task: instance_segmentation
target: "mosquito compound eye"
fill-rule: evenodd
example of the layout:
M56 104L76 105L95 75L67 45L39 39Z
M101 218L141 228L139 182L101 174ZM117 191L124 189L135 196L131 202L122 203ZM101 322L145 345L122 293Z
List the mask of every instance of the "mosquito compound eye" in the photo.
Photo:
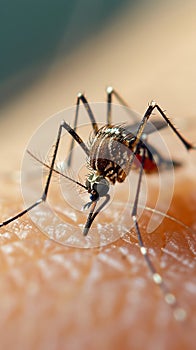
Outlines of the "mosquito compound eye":
M102 197L106 195L108 193L109 189L109 184L107 180L103 178L104 179L102 179L98 182L93 184L93 189L97 192L100 197Z
M108 193L109 189L109 182L103 177L93 173L89 175L86 181L86 186L89 192L94 195L95 192L96 194L96 196L101 197L105 196Z

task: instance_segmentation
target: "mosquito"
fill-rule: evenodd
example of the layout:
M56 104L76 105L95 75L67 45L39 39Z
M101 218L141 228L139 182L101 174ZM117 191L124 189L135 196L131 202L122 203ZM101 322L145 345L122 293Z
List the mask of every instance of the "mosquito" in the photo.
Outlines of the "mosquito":
M196 149L196 147L185 139L166 115L164 111L156 102L152 101L148 106L141 121L133 125L129 126L121 124L112 124L112 99L115 97L122 106L128 107L128 105L116 90L111 87L106 88L107 98L107 115L105 125L99 128L90 105L82 92L77 95L74 125L72 128L64 119L60 124L58 130L51 161L49 165L39 159L29 151L27 151L33 158L49 169L42 195L38 200L28 207L14 216L0 223L0 227L5 226L27 213L40 204L46 201L53 173L57 173L84 189L89 195L89 201L85 206L89 211L83 230L83 236L87 235L95 219L102 209L106 206L110 199L109 191L111 186L125 181L131 170L137 168L139 171L136 189L136 193L131 214L140 250L152 275L153 281L159 286L163 293L165 301L174 309L174 315L177 320L184 320L186 317L186 311L179 307L175 296L167 287L161 275L159 274L151 261L147 247L144 244L138 221L138 205L143 173L145 172L150 173L157 169L157 165L178 165L176 161L171 162L163 158L161 154L152 146L147 142L147 136L156 130L160 130L169 126L183 144L187 150ZM84 184L62 173L55 168L55 163L63 130L66 130L72 137L67 164L70 168L72 160L72 152L75 142L79 145L84 152L87 158L88 168L90 168L90 172ZM81 103L84 105L92 127L93 136L89 145L86 144L77 132L79 111ZM162 119L150 123L149 120L153 114L154 109L158 111ZM100 199L104 199L101 204L98 204Z

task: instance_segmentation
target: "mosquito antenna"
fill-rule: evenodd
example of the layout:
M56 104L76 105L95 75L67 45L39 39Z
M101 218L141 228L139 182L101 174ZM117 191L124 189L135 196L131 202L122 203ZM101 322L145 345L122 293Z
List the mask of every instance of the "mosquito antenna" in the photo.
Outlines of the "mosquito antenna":
M95 210L98 200L93 201L87 204L91 206L91 209L89 214L83 231L83 235L85 236L87 235L92 224L95 218L99 213L105 206L109 201L110 199L110 195L107 194L106 193L104 202L100 205L96 212L95 211Z
M62 176L63 177L76 184L87 190L87 187L81 183L73 179L59 171L57 169L53 169L53 173L54 172L57 174ZM27 150L27 152L31 157L44 166L49 169L50 169L50 166L43 161L41 160L36 156L29 150Z

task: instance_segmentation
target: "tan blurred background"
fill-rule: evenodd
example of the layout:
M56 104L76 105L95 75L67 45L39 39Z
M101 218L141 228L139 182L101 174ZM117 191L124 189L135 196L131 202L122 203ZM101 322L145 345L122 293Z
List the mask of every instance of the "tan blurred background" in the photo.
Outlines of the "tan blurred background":
M80 40L70 49L64 49L65 38L69 37L69 31L57 39L56 54L44 65L43 60L40 69L39 64L26 67L24 62L24 72L21 68L11 76L1 86L3 99L0 111L1 117L0 121L1 135L0 141L1 149L1 172L5 172L20 168L20 162L27 143L34 130L47 118L56 112L75 103L75 97L78 91L85 91L91 101L103 101L105 97L105 87L112 84L130 104L133 108L142 113L151 99L158 101L163 108L167 109L168 114L184 120L180 125L181 129L193 129L192 122L195 125L196 52L195 36L196 32L196 5L195 1L169 1L155 1L139 2L137 7L134 2L123 2L113 14L111 1L111 13L102 25L96 27L95 31L91 33L91 26L87 12L86 16L89 26L88 35ZM77 17L80 12L81 3L76 2L75 10L77 14L76 22L72 13L71 29L75 26L74 38L70 37L70 42L77 39L77 33L83 30L83 24L77 25ZM6 93L14 83L15 87L7 99ZM23 87L19 76L24 77L26 71L27 77ZM28 75L31 69L36 78L28 80ZM99 6L97 1L95 12ZM194 132L191 137L195 139ZM190 123L186 122L190 117ZM15 44L10 41L9 45ZM102 10L104 16L104 6Z

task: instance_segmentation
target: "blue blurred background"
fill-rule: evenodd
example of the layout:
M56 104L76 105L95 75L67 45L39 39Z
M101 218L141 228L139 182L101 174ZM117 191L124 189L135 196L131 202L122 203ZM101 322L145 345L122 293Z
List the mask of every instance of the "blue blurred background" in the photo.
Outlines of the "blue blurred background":
M0 162L5 172L15 168L19 170L23 152L32 134L44 120L61 109L72 106L76 100L76 96L79 91L85 92L89 101L105 101L105 87L112 84L120 93L133 109L141 113L145 111L147 105L153 98L171 115L181 119L182 124L177 119L176 123L182 130L191 118L192 125L196 120L195 115L196 67L195 69L196 53L195 39L196 35L196 0L168 0L82 0L54 0L0 0L0 128L1 132L0 143ZM188 123L187 128L194 130Z
M31 82L39 75L43 73L47 66L55 57L60 54L64 55L74 49L75 46L82 45L87 38L94 35L110 22L127 4L134 6L139 4L139 0L93 0L71 0L57 0L53 1L49 0L0 0L0 46L1 50L0 57L0 103L7 102L7 99Z

